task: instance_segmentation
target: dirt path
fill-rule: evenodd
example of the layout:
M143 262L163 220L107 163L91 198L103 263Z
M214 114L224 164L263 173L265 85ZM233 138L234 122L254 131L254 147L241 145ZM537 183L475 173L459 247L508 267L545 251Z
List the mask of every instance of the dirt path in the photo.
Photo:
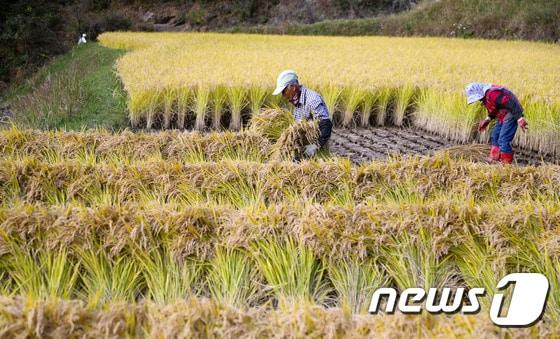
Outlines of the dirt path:
M347 129L334 129L330 141L330 150L336 154L343 157L348 157L355 163L359 163L371 160L385 160L390 154L409 155L429 155L447 148L457 146L456 143L420 130L409 128L385 127L366 129L357 128ZM529 164L538 165L544 162L558 163L560 161L549 156L542 156L533 152L522 150L516 150L516 164L525 165Z

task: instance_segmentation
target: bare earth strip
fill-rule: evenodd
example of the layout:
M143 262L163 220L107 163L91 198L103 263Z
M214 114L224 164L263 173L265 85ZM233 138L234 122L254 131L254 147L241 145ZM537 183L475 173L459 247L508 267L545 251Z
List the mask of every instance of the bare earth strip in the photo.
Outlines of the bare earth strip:
M457 146L457 143L421 130L410 128L385 127L366 129L359 128L345 129L347 128L334 129L331 138L329 147L332 152L341 157L348 157L355 163L360 163L371 160L386 160L390 154L405 155L430 155L438 151L442 151L448 148ZM544 156L537 153L516 148L516 158L517 164L524 165L538 165L544 162L549 163L558 163L558 160L550 156Z

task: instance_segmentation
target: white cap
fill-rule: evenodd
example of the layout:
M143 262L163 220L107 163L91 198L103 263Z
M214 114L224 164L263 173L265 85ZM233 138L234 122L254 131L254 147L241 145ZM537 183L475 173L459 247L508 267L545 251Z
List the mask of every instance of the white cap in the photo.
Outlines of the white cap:
M277 80L276 88L273 93L274 96L281 94L284 89L284 88L293 83L297 83L298 81L298 77L295 71L291 70L285 70L278 75Z
M474 83L470 83L466 86L465 90L467 97L467 104L471 104L484 98L486 91L493 85L489 84L485 84L479 83L472 82Z

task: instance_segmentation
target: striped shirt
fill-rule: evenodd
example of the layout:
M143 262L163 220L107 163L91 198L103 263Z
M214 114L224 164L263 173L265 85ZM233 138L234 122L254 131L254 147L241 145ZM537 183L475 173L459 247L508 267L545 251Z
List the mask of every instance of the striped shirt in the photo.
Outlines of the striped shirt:
M301 85L301 91L300 96L298 102L295 106L293 114L296 121L300 121L302 119L311 120L309 119L315 118L319 120L329 119L330 117L329 112L323 99L320 94Z

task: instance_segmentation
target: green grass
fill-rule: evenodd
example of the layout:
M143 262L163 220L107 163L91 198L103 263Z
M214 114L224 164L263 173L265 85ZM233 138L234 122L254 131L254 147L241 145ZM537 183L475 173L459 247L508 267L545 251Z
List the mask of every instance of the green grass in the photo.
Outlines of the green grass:
M80 47L76 47L66 54L55 59L36 73L33 77L23 84L10 90L3 100L10 107L14 114L13 123L23 128L56 129L77 130L88 128L102 127L116 129L125 128L128 124L126 109L126 95L119 80L114 71L113 66L117 58L122 55L124 51L105 48L95 43L89 43Z

